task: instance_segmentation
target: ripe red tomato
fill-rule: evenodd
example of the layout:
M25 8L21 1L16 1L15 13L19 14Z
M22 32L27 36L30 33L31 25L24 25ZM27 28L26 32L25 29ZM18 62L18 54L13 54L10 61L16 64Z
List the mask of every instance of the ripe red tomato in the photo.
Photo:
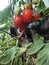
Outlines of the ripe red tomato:
M33 15L32 17L33 13L33 10L29 9L25 9L23 12L23 15L22 13L24 20L28 23L29 22L30 23L33 19Z
M21 26L23 24L23 20L22 16L15 16L14 21L14 25L17 27Z
M21 31L25 30L25 26L20 26L18 27L19 31L23 32Z
M37 14L35 15L33 20L38 20L41 16L41 14Z
M25 22L20 26L18 28L20 32L21 30L21 32L26 29L27 25Z

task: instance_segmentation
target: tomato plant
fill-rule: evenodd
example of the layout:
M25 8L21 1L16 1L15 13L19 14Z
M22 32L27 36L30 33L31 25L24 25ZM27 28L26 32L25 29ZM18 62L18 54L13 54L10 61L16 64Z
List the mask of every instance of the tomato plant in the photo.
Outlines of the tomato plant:
M10 5L2 11L1 11L1 13L0 13L0 65L49 65L49 8L48 8L45 6L45 4L43 0L38 1L38 0L34 0L34 2L32 3L32 0L27 0L28 2L26 2L23 0L20 1L19 0L10 0ZM19 3L19 6L18 6L18 11L16 7L16 11L14 12L16 4L17 5L17 1ZM27 4L29 2L30 3L30 1L31 1L31 4ZM21 7L23 5L24 7L23 9ZM41 13L43 13L43 16L41 16ZM35 7L33 7L35 5ZM33 6L32 6L33 3ZM35 15L34 15L35 12ZM25 6L24 5L25 5ZM20 8L19 7L20 7Z

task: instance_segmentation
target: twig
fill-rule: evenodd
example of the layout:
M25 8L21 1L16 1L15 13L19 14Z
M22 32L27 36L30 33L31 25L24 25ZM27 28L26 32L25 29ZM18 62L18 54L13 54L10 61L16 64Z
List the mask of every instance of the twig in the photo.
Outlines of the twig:
M16 37L16 36L8 32L3 29L0 28L0 31L2 31L10 35L15 36L12 38L16 39L20 39L24 32L23 30L22 33Z

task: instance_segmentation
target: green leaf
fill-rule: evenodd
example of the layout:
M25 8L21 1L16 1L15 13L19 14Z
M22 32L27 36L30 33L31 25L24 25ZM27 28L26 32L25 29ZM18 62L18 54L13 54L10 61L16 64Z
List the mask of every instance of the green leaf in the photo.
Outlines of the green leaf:
M16 4L16 0L13 0L13 4L15 5Z
M20 8L22 3L23 6L25 2L22 0L20 1L19 2L19 3Z
M36 22L34 21L33 20L32 25L35 26L39 25L39 22L37 20Z
M4 23L4 20L6 23L6 19L7 20L11 10L11 5L10 5L7 7L1 12L0 17L0 23Z
M45 47L39 52L36 62L36 65L49 65L49 43L47 43Z
M22 65L23 64L22 59L23 58L19 57L19 65Z
M42 9L38 8L37 9L36 11L35 9L35 13L34 11L33 16L42 12Z
M25 4L24 0L21 0L22 4L24 5Z
M9 42L9 40L7 36L6 39L4 35L2 42L4 42L0 45L3 47L6 47L8 42Z
M6 65L12 65L13 63L13 61L11 61L11 62Z
M11 48L5 51L4 54L0 56L0 64L7 64L8 63L15 58L15 54L19 51L19 47L18 47L15 46Z
M29 65L29 58L30 57L26 58L26 62L25 65Z
M49 11L49 8L44 8L43 11L42 11L44 15L48 15Z
M30 47L33 43L26 43L22 45L22 48L26 48Z
M12 46L16 45L16 40L15 39L11 39L10 43Z
M19 3L20 8L22 3L20 0Z
M17 3L19 0L16 0Z
M43 37L40 37L37 33L34 37L33 42L34 40L34 44L28 49L27 53L30 55L37 53L44 45Z
M0 44L1 46L3 42L1 41L3 40L0 40Z
M33 38L33 39L34 44L41 43L39 44L44 43L44 37L42 37L38 34L35 34Z
M23 54L27 49L25 48L20 48L20 49L17 54L17 56L19 56Z
M25 45L24 43L18 52L17 55L19 56L23 54L23 53L27 51L27 48L31 46L33 44L31 43L25 43Z
M42 9L46 7L44 1L42 0L40 0L39 5L38 4L39 8L41 8Z

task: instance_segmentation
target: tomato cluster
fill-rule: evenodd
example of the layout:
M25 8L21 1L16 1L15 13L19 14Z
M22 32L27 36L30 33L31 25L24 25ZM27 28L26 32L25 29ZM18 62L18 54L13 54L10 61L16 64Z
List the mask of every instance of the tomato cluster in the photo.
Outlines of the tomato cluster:
M41 14L39 13L34 15L34 13L35 13L33 9L32 8L31 9L32 5L31 3L26 3L24 7L24 10L19 13L20 12L16 12L19 14L15 16L13 20L13 21L15 28L17 28L19 30L18 35L20 35L19 32L22 33L24 30L23 36L26 36L29 41L29 42L33 42L32 36L32 31L31 33L30 28L28 26L34 21L38 20L41 16ZM36 32L34 31L33 31L34 34ZM29 5L30 7L28 7ZM21 13L22 13L22 14L21 15ZM35 28L36 28L36 27L35 26Z
M33 22L33 19L35 21L39 19L41 16L41 14L37 14L33 16L34 11L30 9L26 9L22 11L22 15L18 15L14 17L14 26L18 28L22 31L25 29L27 24Z
M15 17L13 18L13 24L14 24L14 27L10 27L10 31L12 33L12 37L14 37L17 36L18 39L22 40L22 39L28 39L29 42L33 42L33 37L35 33L37 33L44 36L45 34L49 34L49 28L48 28L49 27L48 25L49 22L48 22L49 14L48 17L45 18L44 13L41 11L42 12L36 13L37 10L36 9L35 10L32 8L32 3L26 3L24 4L24 10L21 10L21 8L19 7L16 10L14 10ZM35 1L35 0L33 0L33 2L34 4L38 4L37 0ZM40 17L41 19L39 19ZM17 29L15 30L15 29ZM42 17L43 17L43 18ZM47 21L47 22L46 22ZM22 33L23 33L23 34ZM21 35L22 34L22 35Z

